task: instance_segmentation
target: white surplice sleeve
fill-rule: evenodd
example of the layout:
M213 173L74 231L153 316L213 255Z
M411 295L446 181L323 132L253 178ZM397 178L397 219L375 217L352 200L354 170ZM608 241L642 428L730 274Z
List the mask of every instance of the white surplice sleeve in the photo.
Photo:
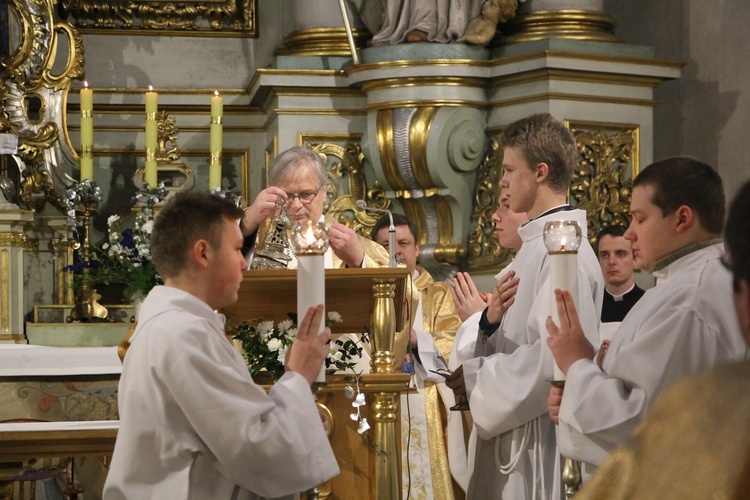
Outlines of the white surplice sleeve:
M545 279L534 301L527 325L528 344L519 346L509 353L500 353L489 357L470 360L465 363L464 374L472 415L480 437L488 439L518 427L547 412L547 399L553 374L554 359L545 342L549 335L546 329L546 320L556 306L553 302L549 279ZM578 286L579 292L579 316L585 335L594 346L598 344L599 313L590 282L584 270L579 269Z
M338 474L339 470L306 380L299 374L287 373L278 381L267 396L261 387L248 381L249 375L243 360L223 338L205 332L211 325L182 325L178 349L166 349L159 353L172 359L159 361L160 366L169 366L162 378L164 392L175 400L174 411L164 416L166 426L174 431L175 445L205 455L224 477L246 489L267 497L277 497L299 492L325 481Z
M558 433L560 451L565 456L597 465L619 444L624 442L654 403L657 396L670 384L680 377L706 367L706 360L731 359L731 355L717 341L717 333L711 330L696 311L681 307L663 307L649 309L648 317L626 318L614 339L604 359L605 372L590 360L579 360L570 367L560 411L560 422ZM657 365L643 360L661 360ZM641 333L637 336L628 338L636 330ZM629 340L625 346L621 340ZM635 316L640 316L637 309Z

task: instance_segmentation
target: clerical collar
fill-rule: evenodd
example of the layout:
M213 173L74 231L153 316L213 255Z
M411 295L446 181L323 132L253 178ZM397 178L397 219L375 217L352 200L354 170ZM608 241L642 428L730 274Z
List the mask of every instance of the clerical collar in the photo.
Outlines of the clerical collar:
M569 211L574 210L572 206L568 204L564 204L550 209L544 212L535 218L525 222L521 225L523 226L533 221L552 214L559 212L565 211Z
M654 263L654 272L659 271L670 264L695 251L715 245L723 241L721 237L717 237L688 245L677 250L661 258Z
M624 296L631 292L634 289L635 285L635 281L628 290L622 293L623 294L616 295L612 293L605 287L605 289L610 296L612 297L615 302L620 302L624 300Z

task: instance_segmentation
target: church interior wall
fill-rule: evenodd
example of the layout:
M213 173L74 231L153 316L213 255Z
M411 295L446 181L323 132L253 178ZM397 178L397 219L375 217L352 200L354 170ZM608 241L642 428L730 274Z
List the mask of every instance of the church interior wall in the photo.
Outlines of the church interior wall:
M688 155L697 157L716 167L723 178L729 200L748 177L750 150L747 146L747 131L750 127L750 88L747 83L750 72L750 63L746 54L750 41L750 33L747 29L750 15L741 2L726 1L712 2L693 0L678 2L653 2L642 0L627 1L605 0L605 9L618 21L614 32L625 42L653 46L656 58L681 60L684 64L681 78L661 84L654 93L658 104L654 110L654 160L676 155Z

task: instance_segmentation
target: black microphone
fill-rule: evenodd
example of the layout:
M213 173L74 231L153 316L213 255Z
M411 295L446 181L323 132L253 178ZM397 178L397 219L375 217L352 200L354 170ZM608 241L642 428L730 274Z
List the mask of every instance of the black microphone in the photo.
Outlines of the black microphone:
M389 267L396 267L395 246L396 246L395 239L395 227L393 221L393 216L391 210L372 207L368 207L364 200L357 200L355 203L355 210L360 211L369 211L387 213L390 221L389 232L389 246L388 250L389 254Z

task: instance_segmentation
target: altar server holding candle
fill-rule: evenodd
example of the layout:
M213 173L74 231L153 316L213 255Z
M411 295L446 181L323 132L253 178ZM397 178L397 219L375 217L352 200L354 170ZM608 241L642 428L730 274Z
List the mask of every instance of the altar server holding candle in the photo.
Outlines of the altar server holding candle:
M632 221L624 236L632 242L637 265L655 275L657 282L630 311L619 327L603 358L601 368L592 358L595 344L583 338L577 312L570 295L558 293L557 306L561 319L559 329L550 319L547 324L551 337L548 343L558 364L567 377L564 390L553 387L550 397L550 414L559 421L558 432L560 450L565 456L583 461L584 473L590 472L643 421L659 394L678 378L716 365L745 359L746 349L732 306L732 276L721 261L724 253L721 237L725 207L725 198L721 177L708 165L693 158L677 157L660 161L645 168L634 181L630 208Z
M500 185L513 213L526 213L530 220L518 229L522 245L512 265L514 279L499 283L488 307L482 315L476 345L485 343L494 345L495 353L466 361L445 382L457 394L468 393L471 413L478 435L474 466L466 498L529 498L535 490L539 498L560 498L561 483L554 426L547 413L546 401L553 374L554 361L545 341L547 337L545 322L553 310L549 256L541 235L547 221L575 220L583 230L583 241L579 250L578 284L584 330L593 340L597 338L604 283L596 256L586 238L586 211L572 209L565 201L577 159L577 149L574 137L564 125L548 114L538 114L507 125L502 137L504 173ZM518 284L514 301L507 310L494 305L506 303L509 285Z
M226 199L205 192L187 191L172 195L154 221L151 247L152 259L165 285L153 288L144 302L124 361L119 386L120 427L104 491L105 499L177 498L182 499L226 499L291 498L338 475L339 469L310 388L329 352L330 329L318 333L323 320L323 306L306 311L285 361L286 372L268 392L253 382L244 359L225 338L225 317L216 311L236 302L243 275L242 236L237 223L242 211Z

